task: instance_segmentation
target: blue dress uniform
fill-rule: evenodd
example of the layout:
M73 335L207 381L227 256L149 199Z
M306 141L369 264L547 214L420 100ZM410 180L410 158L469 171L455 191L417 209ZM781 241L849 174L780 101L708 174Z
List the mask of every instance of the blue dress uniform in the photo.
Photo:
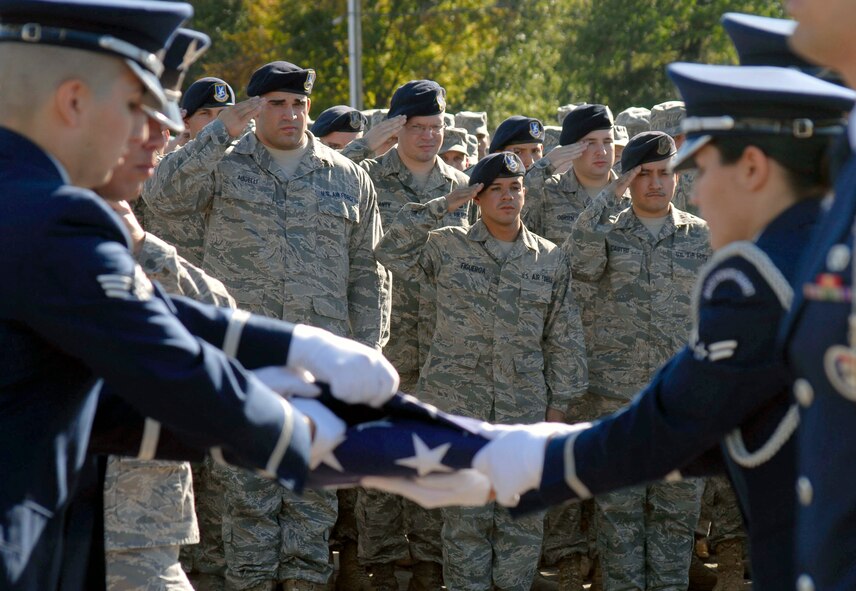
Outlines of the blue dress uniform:
M795 378L793 393L800 406L801 421L798 450L798 476L793 484L798 492L797 531L797 587L798 591L825 590L851 590L856 588L856 490L852 485L856 479L853 469L856 462L856 344L856 318L852 293L854 266L852 258L856 212L856 158L851 156L836 182L834 203L823 218L803 261L793 307L782 330ZM850 146L854 145L852 119Z
M128 252L128 237L116 215L92 192L69 185L61 166L39 147L14 131L0 127L0 266L7 271L0 292L0 590L88 589L105 581L83 581L90 540L97 534L98 510L76 496L83 484L98 489L98 476L87 447L92 435L96 451L123 452L145 458L196 459L208 450L230 463L261 468L285 486L300 490L306 478L310 436L301 414L243 369L286 363L291 337L291 325L166 296L145 277ZM0 41L39 42L102 51L121 56L155 96L165 99L157 79L160 61L154 55L191 11L189 5L163 2L0 0ZM123 405L104 417L95 433L93 426L100 393L106 383ZM244 366L224 355L219 347L229 347Z
M778 328L791 302L799 255L807 246L819 209L819 201L810 199L796 203L769 223L753 242L735 242L718 250L702 273L696 288L695 330L691 342L659 371L650 385L625 410L581 432L549 441L539 494L551 504L567 498L582 498L656 478L708 474L725 468L736 490L750 537L754 589L777 590L792 588L795 577L791 561L796 493L792 485L795 473L797 413L790 396L791 378L777 343ZM842 132L842 112L853 105L854 93L794 71L782 69L673 64L668 70L687 104L687 142L677 156L678 166L716 137L734 135L751 145L753 137L773 137L799 151L801 129L790 124L798 118L817 136Z

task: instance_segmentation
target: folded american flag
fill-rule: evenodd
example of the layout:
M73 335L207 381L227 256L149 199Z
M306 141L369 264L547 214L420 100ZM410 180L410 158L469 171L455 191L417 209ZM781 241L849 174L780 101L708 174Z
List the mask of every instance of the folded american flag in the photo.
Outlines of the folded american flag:
M347 429L342 441L309 475L306 486L311 488L355 486L365 476L413 477L447 473L472 467L473 457L491 440L478 432L481 421L445 413L407 394L397 394L380 408L345 403L334 398L322 384L322 395L317 399L347 424ZM521 514L546 508L537 493L532 491L524 496L513 514Z

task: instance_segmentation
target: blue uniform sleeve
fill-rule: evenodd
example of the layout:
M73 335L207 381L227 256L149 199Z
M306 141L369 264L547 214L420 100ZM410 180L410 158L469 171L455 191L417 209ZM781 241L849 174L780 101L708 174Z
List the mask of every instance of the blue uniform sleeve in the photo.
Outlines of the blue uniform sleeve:
M698 293L697 327L693 341L666 364L627 408L581 432L555 439L549 443L540 493L547 502L555 503L567 498L586 497L628 486L663 478L717 445L727 433L745 421L771 400L788 389L790 378L775 345L776 330L784 312L776 289L753 263L741 257L731 257L709 268Z
M217 448L239 459L241 464L256 466L288 486L300 489L308 468L309 434L301 414L207 340L218 341L220 332L227 333L231 321L224 311L162 298L132 259L125 245L125 238L112 213L94 199L60 200L56 208L48 212L29 265L22 269L9 306L17 319L68 356L77 359L104 381L138 413L164 425L198 448ZM254 334L262 335L273 323L245 318L243 323L244 355L260 363L286 360L290 327L282 323L257 342L270 348L248 346ZM201 336L194 337L182 320ZM150 436L149 447L158 445ZM149 428L148 435L160 428Z

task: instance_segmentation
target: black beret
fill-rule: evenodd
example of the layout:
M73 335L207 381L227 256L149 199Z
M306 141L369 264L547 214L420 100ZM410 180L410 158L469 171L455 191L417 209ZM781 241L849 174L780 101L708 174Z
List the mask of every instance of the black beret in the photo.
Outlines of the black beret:
M347 132L354 133L366 130L368 121L366 117L360 111L344 105L338 105L329 108L322 112L312 125L310 130L316 137L321 138L331 133L338 132Z
M537 143L543 143L544 139L544 126L540 120L523 116L511 116L500 124L494 133L489 149L490 154L501 151L507 146L520 144Z
M614 125L614 119L611 111L608 106L597 104L586 104L578 107L569 113L564 119L562 125L562 130L559 141L559 145L563 146L572 144L577 142L592 131L608 129L612 129Z
M186 112L185 116L190 117L198 110L204 108L214 108L235 105L235 94L230 85L221 79L212 77L205 77L194 82L183 94L180 105Z
M401 115L409 117L418 116L429 116L444 113L446 106L445 96L447 91L436 82L431 80L415 80L406 83L398 88L393 95L390 104L390 108L386 118L391 118Z
M312 69L304 69L286 61L275 61L260 67L253 73L247 86L247 95L251 97L260 96L270 92L285 92L307 96L310 96L316 79L316 72Z
M668 134L658 131L650 131L638 134L630 140L621 155L621 171L628 171L642 164L670 159L677 152L674 140Z
M481 159L473 168L470 175L469 186L481 183L487 188L497 178L521 177L525 175L526 170L521 159L515 154L511 152L498 152L500 153L491 154Z

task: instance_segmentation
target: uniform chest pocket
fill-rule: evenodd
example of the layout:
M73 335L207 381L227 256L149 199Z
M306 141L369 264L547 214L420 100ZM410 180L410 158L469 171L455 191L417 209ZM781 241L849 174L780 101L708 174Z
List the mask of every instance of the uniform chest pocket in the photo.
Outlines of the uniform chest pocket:
M335 219L329 221L335 223L336 219L349 222L356 224L359 223L360 217L358 202L356 198L348 194L336 192L324 191L318 191L318 201L319 223L324 223L324 216L328 216Z
M607 271L613 283L616 287L620 287L630 284L634 284L638 282L642 271L644 260L644 255L642 251L628 248L618 247L611 247L609 254L609 261Z
M522 300L531 304L547 304L551 301L552 293L552 283L550 282L535 280L525 281L521 286L520 296Z
M234 204L239 207L251 207L255 204L268 206L274 202L277 191L276 182L265 176L249 172L235 173L222 178L218 197L223 205Z

